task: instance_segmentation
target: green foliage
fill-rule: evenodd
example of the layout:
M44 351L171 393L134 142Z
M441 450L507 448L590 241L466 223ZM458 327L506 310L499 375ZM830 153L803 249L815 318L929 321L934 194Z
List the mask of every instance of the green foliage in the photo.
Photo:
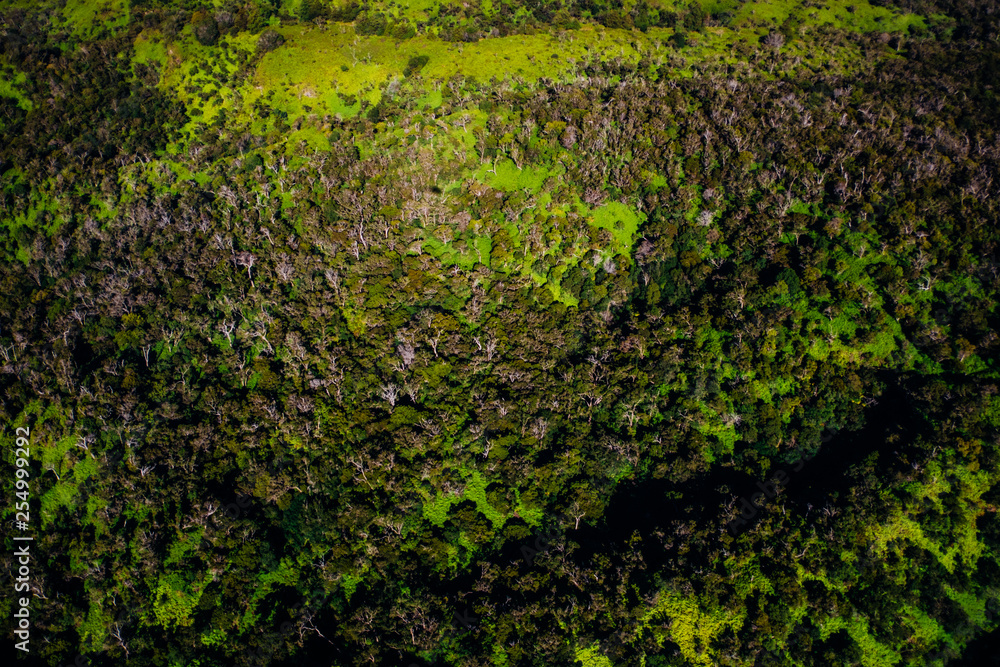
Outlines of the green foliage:
M407 65L403 72L404 76L409 77L419 72L430 60L429 56L425 55L411 57L407 64Z
M357 17L355 24L355 32L359 35L373 35L380 36L384 35L389 24L387 18L383 13L375 11L376 12L364 12Z
M257 41L257 55L265 54L279 47L285 43L285 37L280 33L274 30L269 29L262 32Z
M997 589L998 378L996 136L996 22L981 0L929 12L925 4L756 0L746 2L370 3L265 0L241 3L7 3L0 69L0 225L0 374L0 408L7 429L30 426L31 507L45 536L38 581L63 582L64 592L38 601L48 637L38 660L62 665L78 654L103 652L109 664L243 664L328 661L331 643L344 666L438 659L451 664L923 664L996 626L989 609ZM476 619L457 638L445 630L457 612Z
M153 612L157 623L168 629L189 625L193 622L192 614L196 608L204 590L211 578L202 581L190 580L181 573L166 575L161 575L154 590Z
M204 46L211 46L215 45L219 37L219 31L218 26L214 18L208 17L203 18L196 18L193 24L193 33L200 44Z

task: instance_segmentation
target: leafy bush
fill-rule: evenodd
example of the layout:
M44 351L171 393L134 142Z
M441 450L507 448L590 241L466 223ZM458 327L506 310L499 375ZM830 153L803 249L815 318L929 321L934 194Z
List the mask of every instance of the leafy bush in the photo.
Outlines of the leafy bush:
M690 31L698 31L703 27L707 16L705 11L699 2L695 1L690 4L683 16L683 23L685 28Z
M404 76L409 77L419 72L429 61L429 56L425 55L411 57L404 71Z
M408 23L402 23L394 26L392 30L392 37L398 40L410 39L416 35L416 28L412 25Z
M330 20L341 22L352 22L357 18L361 11L361 6L356 2L351 2L339 7L331 8L327 10L327 14Z
M384 35L388 24L386 17L381 12L366 12L359 15L355 23L355 32L359 35L375 35L380 36Z
M285 42L285 38L279 33L272 29L270 29L263 32L258 40L257 47L257 55L262 55L279 47Z
M321 0L303 0L302 4L299 11L299 16L302 21L311 21L317 18L327 18L329 14L327 8Z
M219 37L219 31L218 26L214 18L206 18L197 22L194 26L193 30L195 38L203 45L207 46L211 46L215 45Z
M598 17L598 21L608 28L618 29L633 28L632 18L628 15L620 11L608 11Z

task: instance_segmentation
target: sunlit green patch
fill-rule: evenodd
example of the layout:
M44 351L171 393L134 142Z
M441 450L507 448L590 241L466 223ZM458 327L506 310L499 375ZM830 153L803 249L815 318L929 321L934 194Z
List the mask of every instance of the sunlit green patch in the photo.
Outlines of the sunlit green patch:
M462 269L471 270L479 263L489 263L490 238L484 236L475 238L471 244L466 244L467 249L464 253L458 250L453 242L445 243L434 237L428 238L423 244L422 249L440 260L443 267L457 266Z
M715 658L716 649L712 647L717 638L727 631L736 632L742 627L747 609L741 608L735 613L708 603L704 603L693 595L687 596L663 591L658 594L656 603L641 616L642 625L653 637L655 642L662 647L668 640L677 644L687 664L707 666L719 663Z
M63 14L68 25L74 34L85 37L90 35L102 27L110 29L127 26L130 16L130 3L126 0L67 0L63 9Z
M948 543L940 544L927 534L923 527L909 512L901 511L889 517L881 524L868 527L866 532L877 553L884 554L890 550L901 555L910 544L931 553L948 572L954 572L956 567L975 567L977 562L986 552L986 546L980 541L975 522L981 513L981 497L990 487L990 475L981 471L973 471L958 465L949 466L949 475L944 474L940 463L935 460L927 464L928 471L937 474L929 484L912 484L907 487L916 500L933 506L943 513L944 508L942 496L954 495L959 512L949 511L957 521L951 529L952 536Z
M19 107L26 111L31 111L33 104L24 92L22 88L27 81L27 76L12 66L0 59L0 97L6 97L16 99Z
M439 104L440 84L458 74L479 81L515 76L530 82L543 77L559 78L573 72L578 62L594 58L622 57L634 63L645 50L651 48L656 36L617 30L581 30L564 37L542 34L485 39L475 43L454 43L423 35L398 43L390 37L357 36L349 25L333 24L325 27L287 26L278 29L287 39L285 44L264 56L244 100L248 106L271 93L270 104L285 110L291 118L307 112L305 106L332 113L342 99L354 96L375 105L381 98L381 87L394 78L401 80L411 57L426 55L430 59L419 75L427 90L425 103L432 107Z
M41 507L42 527L46 526L54 520L57 512L60 508L73 506L77 498L79 486L89 478L98 473L99 465L95 459L85 454L72 464L68 462L68 454L79 441L78 436L68 436L49 446L42 446L42 472L50 482L54 477L56 482L41 496Z
M617 252L627 252L632 246L635 240L638 229L641 223L645 218L644 214L638 213L626 205L619 202L610 202L593 210L593 225L600 228L606 229L611 232L614 238Z
M509 517L496 510L489 502L486 495L486 488L490 483L474 470L466 479L466 485L462 493L458 495L449 495L439 494L433 498L423 490L420 491L425 499L423 510L424 517L437 526L443 526L448 517L451 506L467 499L476 503L478 510L496 527L502 526Z
M442 3L438 0L407 0L406 2L395 6L392 10L394 16L415 21L425 21L436 12Z
M860 32L868 32L881 31L895 33L908 31L911 26L922 29L926 28L926 21L920 16L910 13L903 13L893 9L873 6L866 0L828 0L820 7L802 9L807 24L826 24Z
M576 662L584 667L613 667L613 663L605 656L600 651L599 643L595 643L586 649L580 648L576 649Z
M877 640L870 631L868 619L864 616L856 615L850 618L834 617L820 622L820 635L823 640L844 629L861 650L861 666L866 667L890 667L899 664L901 657L899 651Z
M84 652L102 651L104 642L113 624L113 614L105 608L98 592L92 592L86 619L80 624L79 631Z
M213 578L210 573L199 580L190 581L183 573L160 574L155 591L155 599L153 605L153 611L156 622L166 628L175 628L179 626L188 626L193 622L192 615L205 589Z
M158 32L143 31L135 40L133 62L140 64L148 64L153 63L161 67L167 64L167 46L162 37Z
M509 192L528 190L533 192L539 190L548 177L556 174L543 167L523 166L519 168L511 159L499 158L491 164L481 166L476 175L477 180L484 182L492 187Z
M801 0L756 0L745 3L736 10L732 24L734 27L750 24L779 26L789 19L797 21L803 26L832 25L839 28L860 32L884 31L889 32L906 32L911 25L921 28L927 27L925 20L919 16L884 7L873 6L866 0L828 0L819 5L807 3Z
M235 104L237 91L230 85L230 79L238 70L242 61L250 57L255 48L258 37L247 33L227 38L224 45L210 47L200 44L193 37L191 27L186 26L181 39L162 44L162 50L156 43L158 33L144 33L136 41L136 57L152 58L147 62L162 62L161 75L159 87L174 96L186 106L190 120L181 131L189 137L200 126L210 124L224 117L230 122L239 120L238 113L243 110Z

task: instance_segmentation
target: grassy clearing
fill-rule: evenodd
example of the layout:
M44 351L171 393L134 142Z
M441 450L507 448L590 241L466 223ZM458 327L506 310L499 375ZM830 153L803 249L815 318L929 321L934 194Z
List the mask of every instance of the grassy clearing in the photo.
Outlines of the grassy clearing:
M168 55L167 46L158 32L143 31L136 39L134 43L134 51L133 62L139 64L154 64L162 68L167 64Z
M619 202L611 202L593 210L593 225L600 228L606 229L612 233L616 244L616 250L621 253L627 252L633 245L639 226L646 216Z
M125 26L129 23L130 11L130 4L128 0L67 0L63 9L63 16L75 35L81 37L90 37L100 28L112 29Z
M584 649L577 649L576 654L576 661L584 667L612 667L613 663L605 656L601 653L599 644L595 642L591 647Z
M184 38L167 43L157 31L144 31L135 39L133 63L153 64L159 66L161 77L159 85L161 89L171 93L186 106L191 119L181 131L189 135L201 124L211 123L223 114L236 120L249 117L236 103L237 90L232 84L232 77L238 71L241 61L249 57L255 47L258 37L245 33L228 39L223 48L203 46L194 39L189 25L182 33Z
M587 25L577 31L483 39L474 43L446 42L429 33L401 42L390 37L358 36L350 24L276 26L287 42L262 58L251 78L236 89L231 77L256 47L257 35L242 34L222 40L218 47L204 47L194 40L190 26L184 29L182 39L167 44L146 31L136 39L134 62L159 65L162 73L161 88L174 93L187 107L192 120L182 129L185 136L220 119L249 127L254 133L267 133L275 122L256 111L263 105L287 115L287 123L303 117L313 125L326 115L346 117L360 113L364 102L373 106L381 100L385 87L394 79L419 94L422 103L433 109L442 104L441 87L454 76L479 81L509 78L532 83L540 79L573 80L580 62L617 58L633 64L650 55L654 62L671 54L682 54L686 60L671 67L671 76L692 76L694 63L712 60L737 63L745 59L733 48L740 42L758 45L760 37L792 16L804 30L824 23L861 31L896 31L924 23L922 18L848 0L834 0L821 9L806 8L804 3L764 0L737 7L729 0L704 4L710 12L737 12L728 27L706 28L690 35L689 45L678 51L667 44L675 30L653 27L646 33ZM800 56L803 65L844 71L857 60L856 47L848 45L820 55L800 40L792 40L782 48L790 55ZM85 23L128 10L125 0L112 0L105 4L73 2L65 9ZM428 0L392 10L407 19L435 9L436 2ZM408 79L403 74L411 57L426 56L430 59L419 75ZM307 128L297 139L317 148L325 148L326 138ZM294 15L298 2L285 2L283 9ZM674 10L677 3L665 2L661 6Z
M921 28L926 27L926 21L920 16L871 5L867 0L827 0L820 6L810 6L805 1L783 0L758 0L743 4L736 12L732 23L733 27L774 24L780 25L790 18L805 27L827 25L858 32L905 32L912 24Z
M578 62L595 57L604 59L619 56L635 62L643 52L653 48L658 35L652 30L649 35L618 30L582 29L562 38L550 35L522 35L482 40L472 44L450 43L425 35L399 42L387 37L358 37L347 24L320 27L289 26L278 29L286 38L286 44L263 57L244 100L247 106L264 97L293 117L308 113L356 113L359 107L344 105L345 98L357 97L375 105L381 98L381 87L393 79L403 80L403 73L411 57L426 55L430 58L417 83L427 90L425 102L432 107L440 104L440 85L456 75L482 81L509 76L534 81L544 77L556 79L571 76Z
M476 179L494 188L508 192L514 192L524 190L536 192L541 188L547 178L558 174L543 167L526 166L519 170L511 159L500 158L491 165L481 165L475 175Z
M724 610L712 607L693 597L684 597L674 594L660 593L658 602L642 616L641 621L652 633L658 644L663 645L667 640L676 643L688 664L706 666L713 664L714 650L709 648L717 637L728 630L737 631L742 627L745 614L745 609L739 616L731 616Z

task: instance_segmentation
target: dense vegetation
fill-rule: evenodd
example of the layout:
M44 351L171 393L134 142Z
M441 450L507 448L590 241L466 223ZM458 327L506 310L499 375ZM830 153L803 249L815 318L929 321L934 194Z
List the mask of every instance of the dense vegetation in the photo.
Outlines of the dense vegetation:
M14 427L30 425L34 544L31 663L55 665L585 665L708 666L943 665L984 664L1000 623L1000 314L999 310L1000 20L991 0L627 2L596 0L442 2L0 1L0 406L8 471L13 469Z

